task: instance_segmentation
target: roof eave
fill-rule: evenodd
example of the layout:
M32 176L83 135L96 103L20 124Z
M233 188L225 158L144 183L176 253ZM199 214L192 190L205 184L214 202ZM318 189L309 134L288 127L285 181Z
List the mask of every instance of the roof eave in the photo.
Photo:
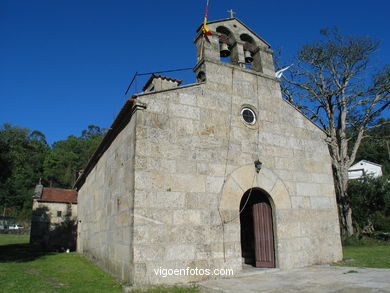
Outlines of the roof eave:
M116 137L122 130L127 124L130 120L132 116L132 110L135 103L136 98L129 98L118 114L110 127L107 132L104 136L102 141L97 148L89 160L85 168L83 173L78 177L73 187L77 190L83 185L88 174L89 174L100 158L109 147Z
M70 204L77 204L77 200L76 202L74 201L60 201L48 200L44 200L38 199L37 202L44 203L55 203Z

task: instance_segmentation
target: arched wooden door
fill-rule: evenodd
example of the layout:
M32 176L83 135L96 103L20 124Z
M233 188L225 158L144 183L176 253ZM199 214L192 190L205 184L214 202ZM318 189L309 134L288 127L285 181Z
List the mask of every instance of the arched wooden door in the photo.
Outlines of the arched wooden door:
M275 257L274 242L272 208L266 194L262 191L257 189L247 190L241 200L240 209L241 241L242 255L246 264L252 265L256 267L270 268L275 267Z

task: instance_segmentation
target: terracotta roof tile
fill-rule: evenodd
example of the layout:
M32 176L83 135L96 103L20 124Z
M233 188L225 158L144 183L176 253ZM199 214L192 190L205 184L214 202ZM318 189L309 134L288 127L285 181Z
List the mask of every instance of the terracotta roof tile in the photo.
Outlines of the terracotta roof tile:
M143 91L147 90L146 89L154 79L158 78L159 79L170 81L172 82L176 82L178 85L178 86L184 81L173 78L165 76L160 75L152 74L148 80L143 87Z
M77 194L78 194L76 190L63 189L57 188L44 188L41 197L38 201L45 202L53 202L66 203L70 203L77 204Z

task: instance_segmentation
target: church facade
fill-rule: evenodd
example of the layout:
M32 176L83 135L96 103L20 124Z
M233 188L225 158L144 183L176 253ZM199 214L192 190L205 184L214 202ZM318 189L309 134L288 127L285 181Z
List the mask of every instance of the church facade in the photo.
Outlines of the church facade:
M188 274L163 276L157 272L161 269L233 269L236 274L245 267L274 267L286 269L341 260L342 254L336 201L329 153L324 133L293 106L282 98L279 81L275 75L270 45L236 18L207 23L213 34L205 38L200 29L195 40L197 48L197 64L194 69L197 79L195 84L179 86L180 81L162 76L152 76L142 92L126 102L76 184L78 191L78 250L120 279L138 285L183 283L215 277L211 275Z

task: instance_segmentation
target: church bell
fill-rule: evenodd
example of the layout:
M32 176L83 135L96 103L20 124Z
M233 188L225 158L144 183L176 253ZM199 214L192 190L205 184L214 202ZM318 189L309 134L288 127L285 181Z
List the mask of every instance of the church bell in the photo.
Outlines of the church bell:
M226 57L230 56L231 53L229 49L227 44L225 43L221 43L220 50L220 56L222 57Z
M250 51L246 50L244 51L245 61L247 63L252 63L253 61L252 53Z

